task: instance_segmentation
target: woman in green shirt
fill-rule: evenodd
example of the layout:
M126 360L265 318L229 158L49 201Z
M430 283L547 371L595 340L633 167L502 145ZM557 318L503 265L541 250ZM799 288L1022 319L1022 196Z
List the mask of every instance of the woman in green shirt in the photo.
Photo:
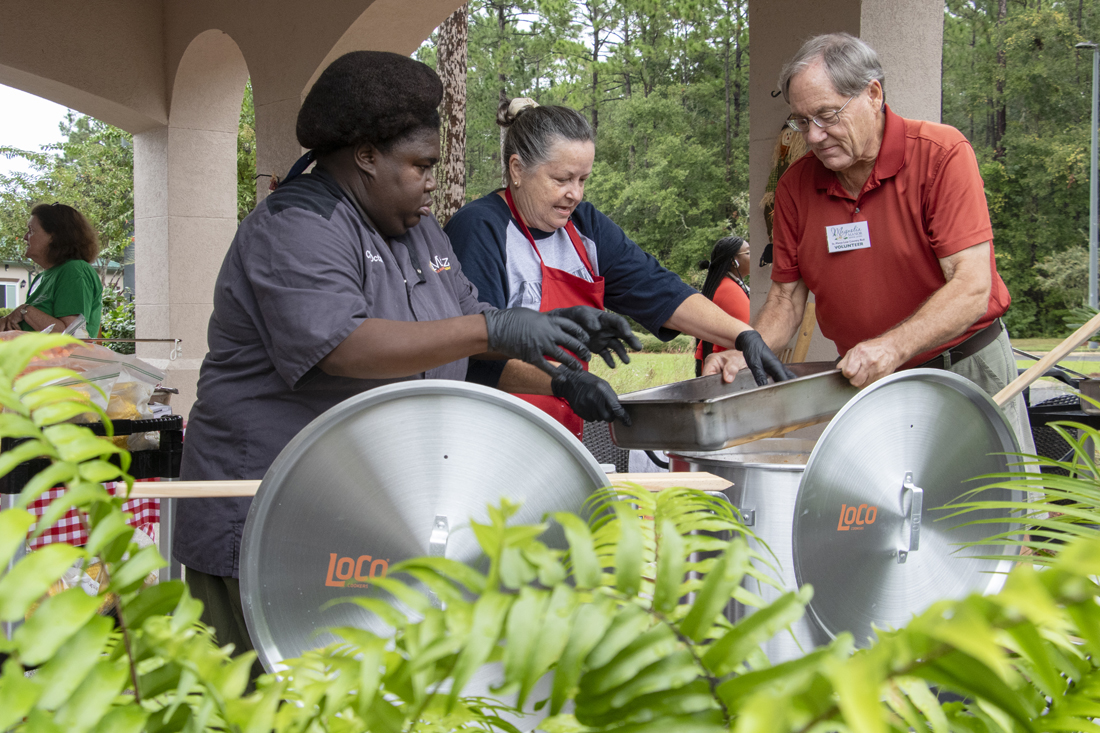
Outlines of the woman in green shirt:
M98 336L102 307L102 286L98 274L90 264L98 255L98 240L95 232L85 217L72 207L59 203L38 205L33 208L24 239L27 245L26 256L44 270L32 279L26 303L14 309L11 314L0 320L0 330L40 331L53 324L55 333L63 331L81 316L85 318L87 334L77 332L78 336Z

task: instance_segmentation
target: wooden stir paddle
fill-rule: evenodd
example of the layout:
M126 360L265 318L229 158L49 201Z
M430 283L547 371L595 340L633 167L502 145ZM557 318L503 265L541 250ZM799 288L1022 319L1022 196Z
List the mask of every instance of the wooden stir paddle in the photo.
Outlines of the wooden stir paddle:
M159 498L217 498L254 496L261 482L257 480L209 480L205 481L184 481L136 482L128 498L132 499ZM673 487L684 487L713 492L721 491L732 485L730 481L707 472L685 472L681 473L625 473L609 474L608 479L613 484L633 483L652 491Z
M1003 406L1018 395L1058 362L1100 329L1100 314L1097 314L1053 349L1045 356L1001 390L992 398L999 406Z

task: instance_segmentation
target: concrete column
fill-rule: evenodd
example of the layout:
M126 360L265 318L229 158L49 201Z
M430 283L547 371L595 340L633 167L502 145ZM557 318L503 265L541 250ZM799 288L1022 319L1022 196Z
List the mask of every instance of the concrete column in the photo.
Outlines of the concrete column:
M892 110L903 117L937 122L941 121L942 86L943 4L927 0L916 0L901 2L894 0L863 0L861 11L861 38L875 48L883 64L886 77L886 99Z
M236 231L236 149L240 107L248 71L237 45L221 31L209 31L197 37L185 53L175 79L168 126L135 135L135 232L138 253L135 265L139 285L136 305L138 338L181 338L183 355L169 361L170 345L140 344L137 355L167 371L166 384L181 390L173 405L176 413L187 415L194 401L199 368L207 350L206 332L212 305L214 284L225 253Z
M790 110L781 96L773 97L782 66L808 38L821 33L844 32L861 37L876 49L884 65L888 103L894 111L906 117L939 121L943 22L943 4L938 0L823 0L811 3L798 0L749 0L752 60L749 87L752 113L750 123L750 195L753 207L749 231L754 253L751 305L753 315L762 308L770 283L770 267L759 268L758 255L769 241L760 202L763 197L772 166L772 154L776 138ZM816 331L807 360L828 360L836 358L836 346Z
M301 95L295 94L288 98L262 103L257 100L256 109L256 168L258 174L273 174L283 178L293 164L304 152L298 143L295 132L297 116L301 103ZM267 196L271 179L265 176L257 179L257 204ZM253 79L254 93L258 98L260 93L256 89L257 80Z

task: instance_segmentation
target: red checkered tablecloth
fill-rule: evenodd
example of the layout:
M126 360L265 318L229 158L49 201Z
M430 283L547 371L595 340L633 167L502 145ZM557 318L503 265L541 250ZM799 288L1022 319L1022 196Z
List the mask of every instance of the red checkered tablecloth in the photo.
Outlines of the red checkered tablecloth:
M30 541L29 548L33 550L49 544L61 542L77 546L87 544L87 532L79 512L74 508L40 536ZM153 525L159 522L159 499L135 499L124 502L122 510L132 514L127 524L143 531L155 540ZM51 502L64 494L65 488L54 488L45 492L29 506L28 510L36 516L42 516ZM125 484L121 482L109 482L104 485L113 496L125 490ZM139 479L139 481L156 481L160 479ZM28 538L35 528L36 525L31 527Z

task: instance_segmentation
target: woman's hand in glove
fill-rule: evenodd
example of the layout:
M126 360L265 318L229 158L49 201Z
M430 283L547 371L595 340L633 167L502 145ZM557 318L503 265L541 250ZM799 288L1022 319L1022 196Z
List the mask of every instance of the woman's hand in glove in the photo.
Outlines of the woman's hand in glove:
M610 351L616 352L623 363L629 363L630 359L627 353L626 346L640 351L642 345L638 338L633 334L627 321L619 315L588 306L573 306L573 307L554 309L549 314L568 318L584 328L589 334L587 344L592 353L599 354L611 369L616 366Z
M619 418L627 427L631 424L629 416L619 402L616 394L607 382L589 372L572 370L560 366L553 376L551 384L553 395L567 401L575 413L586 421L600 421L611 422Z
M735 348L741 352L758 386L767 385L769 375L777 382L794 379L795 375L788 369L781 362L767 346L759 333L753 330L747 330L740 333L735 340Z
M585 343L588 338L588 332L571 319L520 307L485 312L489 351L525 361L538 367L552 376L556 373L545 357L549 357L574 370L580 370L583 366L569 352L586 361L592 356Z

